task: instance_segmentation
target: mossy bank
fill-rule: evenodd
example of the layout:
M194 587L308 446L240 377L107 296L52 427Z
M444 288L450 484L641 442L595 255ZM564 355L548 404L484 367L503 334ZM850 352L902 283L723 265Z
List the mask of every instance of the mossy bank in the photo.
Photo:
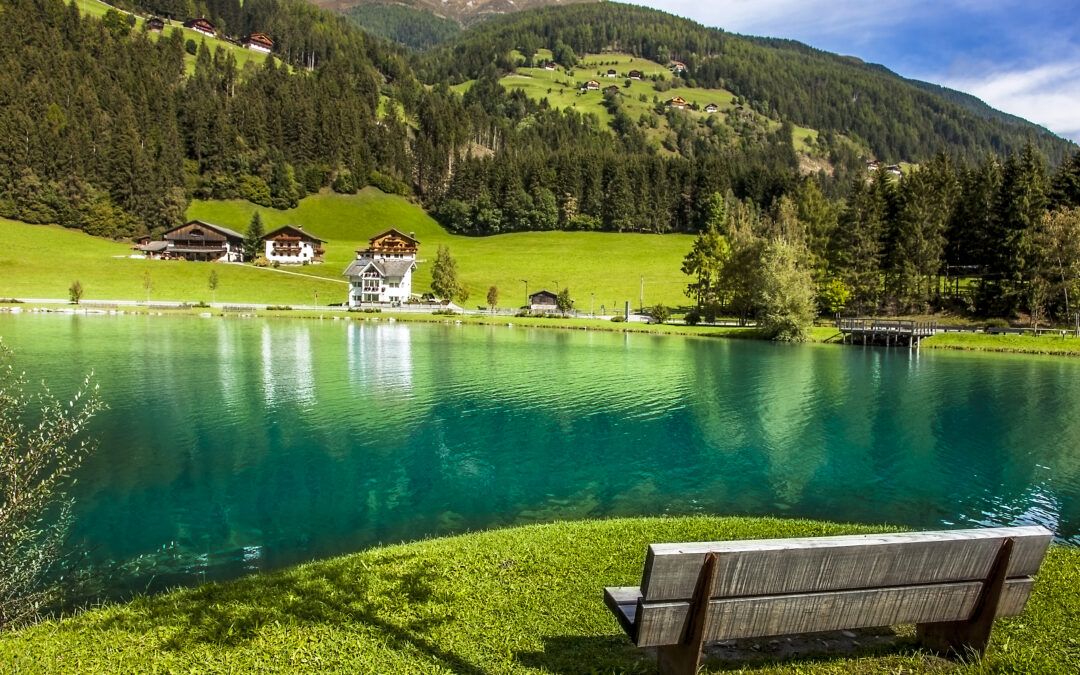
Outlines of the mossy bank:
M892 529L797 520L694 517L568 522L507 529L385 547L281 571L106 606L60 621L51 621L0 636L0 662L8 673L212 672L489 673L652 673L656 664L624 636L601 600L605 585L637 585L648 542L832 535ZM838 653L823 652L781 660L764 657L737 663L712 664L708 670L735 668L768 673L1071 672L1080 660L1080 550L1054 545L1040 571L1033 596L1022 616L997 621L989 651L977 662L947 661L919 650L910 627L897 627L895 639Z

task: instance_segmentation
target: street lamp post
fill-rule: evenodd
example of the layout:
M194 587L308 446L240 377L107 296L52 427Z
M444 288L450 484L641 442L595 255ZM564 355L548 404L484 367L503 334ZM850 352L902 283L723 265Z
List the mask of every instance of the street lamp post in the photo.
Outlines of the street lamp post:
M526 302L525 304L527 308L529 304L528 284L528 280L523 279L519 280L521 281L525 284Z
M593 312L595 293L591 291L590 296L590 315L591 317L595 317L594 310Z

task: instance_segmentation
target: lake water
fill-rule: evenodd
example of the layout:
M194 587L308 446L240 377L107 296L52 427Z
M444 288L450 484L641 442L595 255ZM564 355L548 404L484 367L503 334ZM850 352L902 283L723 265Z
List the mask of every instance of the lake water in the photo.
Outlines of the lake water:
M0 316L0 337L16 350L15 364L65 397L91 369L110 408L92 426L101 446L78 473L75 538L94 561L121 565L106 592L112 594L236 576L386 543L464 531L552 520L664 514L769 514L929 528L1039 523L1054 529L1060 541L1080 542L1080 360L945 353L522 328L361 322L34 315Z

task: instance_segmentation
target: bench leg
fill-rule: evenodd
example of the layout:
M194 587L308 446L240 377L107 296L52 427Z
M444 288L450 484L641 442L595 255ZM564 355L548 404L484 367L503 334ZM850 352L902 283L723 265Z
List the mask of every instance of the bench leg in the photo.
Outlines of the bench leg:
M680 644L658 647L658 664L661 675L696 675L700 667L701 655L707 629L709 602L715 591L718 553L708 552L705 557L690 605L687 630Z
M963 656L970 652L982 654L988 645L993 624L1006 578L1013 546L1013 538L1004 539L984 584L974 611L967 621L927 623L917 625L918 636L923 645L931 650L943 653L953 652Z

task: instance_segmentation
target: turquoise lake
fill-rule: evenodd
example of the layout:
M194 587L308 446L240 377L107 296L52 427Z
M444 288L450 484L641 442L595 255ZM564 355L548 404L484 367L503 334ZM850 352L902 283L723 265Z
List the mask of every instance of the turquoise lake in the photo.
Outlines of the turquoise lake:
M68 396L91 369L109 407L92 425L101 446L78 473L74 541L93 563L120 565L105 593L113 595L238 576L387 543L466 531L556 520L666 514L767 514L931 528L1038 523L1053 529L1061 542L1080 542L1080 360L671 337L581 331L344 321L41 315L0 315L0 335L32 382L46 381L58 396Z

